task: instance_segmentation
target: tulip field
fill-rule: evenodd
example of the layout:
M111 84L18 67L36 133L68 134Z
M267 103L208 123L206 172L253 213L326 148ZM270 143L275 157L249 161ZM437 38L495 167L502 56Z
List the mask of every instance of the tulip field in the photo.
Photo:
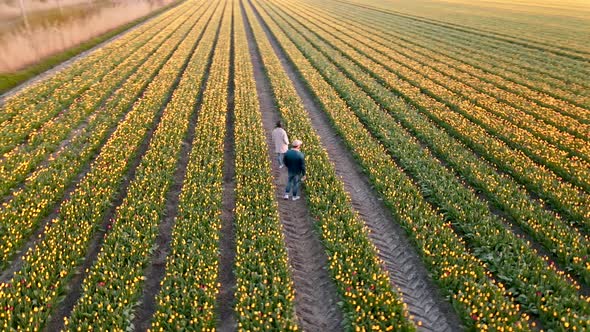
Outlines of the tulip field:
M186 0L61 69L19 89L0 102L0 331L542 331L590 331L590 51L564 23L543 41L543 34L527 33L525 23L493 27L493 16L477 24L430 14L427 5L414 14L405 11L401 0ZM279 169L270 133L280 118L291 140L302 139L307 171L301 201L282 200L287 170Z

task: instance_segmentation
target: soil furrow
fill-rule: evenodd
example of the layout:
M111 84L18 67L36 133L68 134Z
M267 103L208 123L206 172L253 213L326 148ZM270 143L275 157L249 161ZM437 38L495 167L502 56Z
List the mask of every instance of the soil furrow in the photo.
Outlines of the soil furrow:
M524 230L521 226L517 225L513 217L496 207L494 202L488 195L477 190L477 184L472 184L472 182L468 181L470 185L464 181L461 173L450 166L444 156L440 157L434 152L433 157L445 168L454 175L461 184L467 188L473 188L477 193L477 197L488 206L491 214L496 216L503 222L506 229L514 233L518 237L525 239L533 249L540 253L538 254L548 261L558 270L568 275L567 270L564 265L556 262L551 262L549 258L556 260L557 256L553 254L543 247L540 242L536 240ZM581 286L580 293L586 296L590 290L588 286L578 277L570 275L569 278ZM413 174L405 172L412 180L417 187L420 187L419 181L415 178ZM418 138L418 142L423 149L428 149L426 142ZM436 209L437 204L427 197L427 201ZM394 159L396 163L400 164L398 159L394 154L389 156ZM371 95L367 95L377 104L381 103ZM372 133L376 140L381 140L378 134ZM352 78L347 72L343 71L343 74L352 79ZM365 92L369 91L361 87ZM366 123L362 118L361 122ZM368 126L367 130L372 131ZM307 42L310 39L306 38ZM457 233L462 235L462 232ZM322 53L327 56L323 51Z
M32 235L30 235L20 251L15 256L9 266L4 270L0 276L0 282L6 282L12 278L14 274L22 267L23 259L27 252L43 239L46 227L50 222L58 216L59 212L59 207L63 201L67 200L77 187L77 185L86 175L90 171L90 167L98 156L102 148L110 138L119 125L109 128L98 146L93 149L92 155L84 165L81 170L69 183L65 185L65 189L61 199L57 199L53 205L49 210L49 214L40 221ZM148 86L147 82L131 103L129 103L130 106L118 117L123 120L132 109L135 102L141 98ZM63 152L62 147L60 147L38 166L37 170L50 167L50 160L56 159L58 155ZM165 61L161 61L160 69L172 56L179 43L174 48L166 57ZM27 182L22 182L13 192L23 189L27 186ZM3 202L7 202L14 197L12 193L3 199ZM155 71L147 81L151 81L157 75L158 71ZM67 148L66 144L63 148Z
M295 291L296 313L300 327L305 331L338 331L342 330L343 315L337 305L339 298L336 287L332 281L328 272L328 261L318 233L314 231L315 223L309 213L305 200L293 201L286 201L281 198L286 182L286 170L278 168L277 159L273 147L271 132L279 118L273 98L272 89L264 71L263 65L254 41L253 35L249 22L245 18L246 29L256 82L256 88L259 100L266 137L274 175L279 214L282 224L291 267Z
M353 207L358 211L365 224L370 231L369 236L379 251L380 258L384 261L386 269L394 281L394 287L399 289L408 307L409 312L414 316L416 322L421 322L420 331L456 331L462 329L460 322L449 302L445 301L426 270L403 230L393 219L385 206L372 189L366 177L355 162L343 143L331 127L329 121L314 98L298 75L295 67L290 63L275 39L270 32L255 9L255 12L281 61L302 100L314 127L319 135L338 174L342 179L353 203Z
M139 148L129 165L123 181L120 186L120 189L106 214L100 227L91 240L83 265L80 266L74 276L69 282L69 291L61 304L46 326L45 331L55 331L63 329L64 325L64 317L68 317L74 306L82 294L82 285L87 273L85 272L95 263L105 238L107 235L116 212L116 208L122 204L123 200L126 196L130 182L134 179L136 170L143 156L147 150L154 132L163 114L163 106L159 111L154 123L148 132L146 137Z
M47 145L47 141L44 140L38 143L30 142L31 137L37 135L43 135L47 128L43 125L29 133L12 151L20 150L24 153L22 150L28 151L34 157L29 162L29 168L28 175L36 170L46 166L51 158L43 160L35 154L39 151L44 151L45 155L56 155L61 151L70 146L72 141L89 126L93 118L100 114L108 103L119 94L121 90L134 76L138 72L140 67L150 60L158 51L190 18L190 16L164 39L160 42L147 53L143 57L125 77L120 80L107 94L100 97L101 101L97 104L91 112L87 112L87 115L71 126L69 132L64 135L57 147L51 147L53 143ZM48 122L50 123L58 123L71 115L67 112L72 108L80 107L75 102L60 112L60 115ZM24 187L24 176L23 179L18 180L13 184L12 193ZM13 197L11 193L3 198L4 203ZM153 73L148 81L156 75L157 71ZM0 162L4 162L5 158L0 156ZM88 92L88 91L80 94L79 98ZM197 11L203 6L200 6L194 10ZM154 37L147 42L153 42Z
M186 58L182 67L178 72L176 79L170 88L167 95L144 138L127 167L128 167L117 193L108 210L105 214L102 222L97 232L93 235L83 264L78 268L76 273L71 280L68 281L69 286L65 297L58 306L45 327L44 331L56 331L64 328L64 318L69 317L73 308L82 294L82 287L84 279L86 278L87 272L97 259L103 244L105 238L108 234L109 230L117 209L122 203L127 194L131 181L135 178L135 174L142 159L149 147L154 133L158 126L162 118L164 111L174 92L188 64L191 55ZM191 49L191 54L194 52L201 34Z
M178 213L179 203L179 198L186 173L190 152L195 136L195 130L202 103L203 94L206 88L210 69L213 51L215 48L215 43L209 55L200 91L195 102L195 108L191 116L186 138L182 143L178 164L174 175L172 184L166 196L166 205L164 215L159 227L159 234L156 240L156 246L150 263L144 273L145 281L133 323L135 331L146 331L150 326L152 317L156 310L156 296L159 292L161 287L160 283L164 278L166 270L166 260L169 253L172 239L172 233L175 219ZM199 39L198 44L207 28L204 28ZM210 24L212 16L206 24Z
M344 3L349 5L366 9L372 11L380 12L389 15L426 24L477 36L501 44L509 45L512 44L524 49L529 49L535 52L545 52L566 58L574 63L579 62L585 63L590 61L588 57L589 53L583 51L544 43L527 39L521 39L495 32L488 31L475 28L431 19L399 12L392 10L387 10L348 1L340 1L336 0L336 2ZM573 54L568 52L574 52Z
M230 44L230 56L228 90L228 104L226 120L226 134L224 144L223 187L222 204L223 208L221 216L222 223L221 227L219 281L221 285L216 304L217 310L218 324L217 329L222 332L227 331L233 331L237 329L237 322L233 308L235 300L236 277L233 271L236 254L235 225L236 189L235 166L236 157L235 144L235 116L234 112L235 104L234 92L235 88L235 61L234 28L235 20L233 12L235 6L232 10L232 22Z
M51 213L42 220L39 224L36 231L31 235L22 248L15 256L8 267L4 270L0 276L0 282L9 282L13 277L16 272L20 270L23 264L23 259L27 252L36 246L38 242L42 241L48 224L59 215L59 207L63 201L69 200L72 194L77 187L77 183L83 179L90 170L90 166L99 154L98 151L91 159L84 168L69 185L65 191L62 199L57 201L51 209ZM115 129L113 129L108 136L112 135Z

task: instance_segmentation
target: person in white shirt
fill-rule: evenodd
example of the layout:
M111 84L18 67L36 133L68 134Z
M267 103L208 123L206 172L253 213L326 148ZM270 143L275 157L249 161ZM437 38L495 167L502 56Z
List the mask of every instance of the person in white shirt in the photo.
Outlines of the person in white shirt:
M272 138L275 145L275 151L277 155L279 166L279 168L283 168L284 166L283 158L285 153L288 151L289 140L286 131L282 127L281 121L278 121L275 128L272 132Z

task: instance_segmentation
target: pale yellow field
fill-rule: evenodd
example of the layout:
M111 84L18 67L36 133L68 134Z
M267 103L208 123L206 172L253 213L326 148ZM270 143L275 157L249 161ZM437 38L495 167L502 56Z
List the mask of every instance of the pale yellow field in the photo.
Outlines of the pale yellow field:
M375 7L450 23L482 29L487 31L523 37L539 42L547 43L558 46L590 51L590 1L584 0L569 0L561 1L539 0L414 0L351 0L350 2L360 3Z

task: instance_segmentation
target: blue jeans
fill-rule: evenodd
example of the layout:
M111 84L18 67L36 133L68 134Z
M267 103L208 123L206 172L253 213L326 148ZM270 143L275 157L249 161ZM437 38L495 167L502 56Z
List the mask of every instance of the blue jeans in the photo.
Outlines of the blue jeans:
M297 196L302 176L299 174L288 174L288 180L285 192L287 194L292 190L292 194L293 196Z
M277 153L278 164L279 166L280 168L280 166L284 166L283 157L284 157L284 153Z

